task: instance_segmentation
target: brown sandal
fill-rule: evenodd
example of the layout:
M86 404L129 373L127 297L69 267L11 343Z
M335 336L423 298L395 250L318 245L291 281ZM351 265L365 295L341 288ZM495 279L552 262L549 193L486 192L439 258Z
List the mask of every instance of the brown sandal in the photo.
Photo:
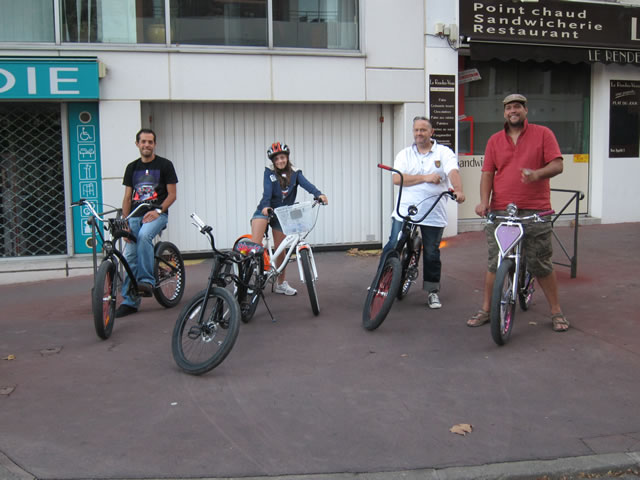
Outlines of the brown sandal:
M551 316L552 323L552 327L554 331L559 332L564 332L568 330L570 326L569 322L563 314L564 313L558 313Z
M489 313L481 309L479 309L467 322L467 326L472 327L478 327L490 321Z

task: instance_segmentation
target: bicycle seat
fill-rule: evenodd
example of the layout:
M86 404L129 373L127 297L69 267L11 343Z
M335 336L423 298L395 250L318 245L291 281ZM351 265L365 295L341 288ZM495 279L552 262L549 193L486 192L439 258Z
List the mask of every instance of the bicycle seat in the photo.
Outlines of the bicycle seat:
M254 242L248 239L242 238L235 243L234 250L244 255L255 254L259 255L263 255L264 251L263 245Z

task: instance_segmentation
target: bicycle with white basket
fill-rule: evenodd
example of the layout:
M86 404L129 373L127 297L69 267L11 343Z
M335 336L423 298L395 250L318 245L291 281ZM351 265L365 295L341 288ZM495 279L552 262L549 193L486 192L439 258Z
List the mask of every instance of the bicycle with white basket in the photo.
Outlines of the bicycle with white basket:
M320 309L316 286L318 276L312 248L305 239L314 228L319 210L314 210L316 206L324 203L319 199L314 200L276 208L272 211L277 217L283 232L286 236L275 251L273 241L266 229L262 245L252 242L250 235L243 235L236 240L233 249L245 255L252 254L252 259L244 264L232 265L240 281L236 283L235 291L241 310L241 318L244 323L248 323L254 315L261 296L271 317L275 320L264 298L263 290L269 283L273 285L292 259L294 252L301 281L305 283L313 313L319 316ZM279 265L276 260L284 253L284 257Z

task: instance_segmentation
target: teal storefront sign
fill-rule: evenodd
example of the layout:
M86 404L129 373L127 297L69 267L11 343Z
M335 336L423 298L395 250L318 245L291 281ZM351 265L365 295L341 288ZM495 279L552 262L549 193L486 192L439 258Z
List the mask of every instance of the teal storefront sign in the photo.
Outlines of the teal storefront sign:
M99 129L98 103L73 102L68 104L69 143L72 196L73 202L83 197L89 200L98 212L102 211L102 184ZM76 207L72 209L74 229L74 247L75 253L91 253L92 235L91 226L86 223L91 216L87 207Z
M49 58L27 57L0 57L0 100L11 99L29 99L38 100L43 99L78 100L99 99L99 86L98 63L97 58Z

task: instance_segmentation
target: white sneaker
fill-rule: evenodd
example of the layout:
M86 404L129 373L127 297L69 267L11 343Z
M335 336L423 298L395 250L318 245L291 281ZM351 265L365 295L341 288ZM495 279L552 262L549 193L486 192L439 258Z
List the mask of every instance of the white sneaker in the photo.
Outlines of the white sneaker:
M285 281L281 283L276 283L274 288L274 292L279 294L283 294L288 296L292 296L297 294L297 290L290 286L287 282L288 281Z
M430 292L428 296L427 304L429 308L434 309L438 309L442 306L438 296L437 292Z

